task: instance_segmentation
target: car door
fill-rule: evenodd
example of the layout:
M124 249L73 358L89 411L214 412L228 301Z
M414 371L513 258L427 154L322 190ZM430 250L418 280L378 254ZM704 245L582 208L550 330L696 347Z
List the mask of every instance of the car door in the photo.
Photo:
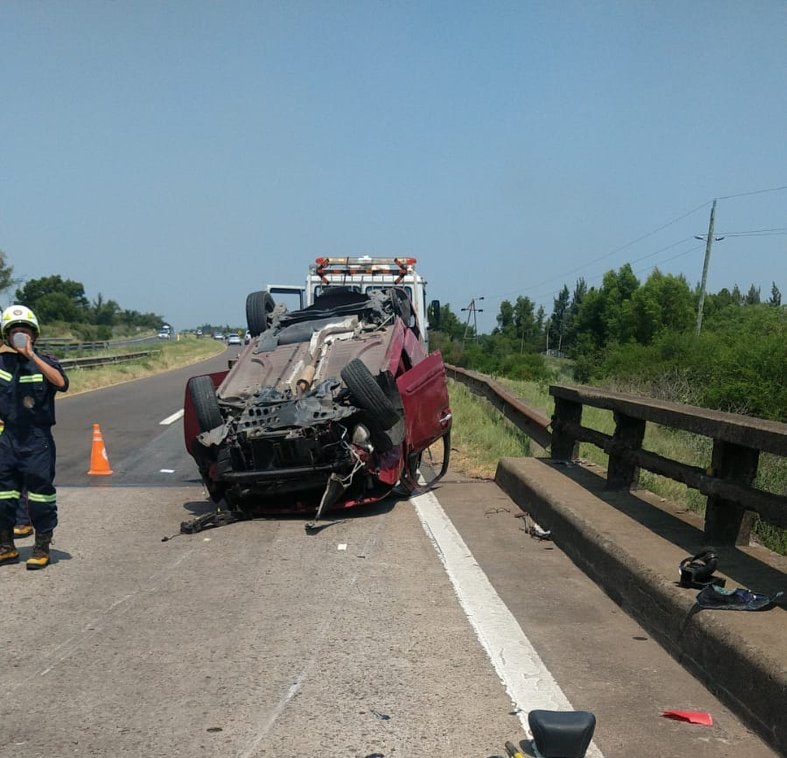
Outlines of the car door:
M408 456L416 455L449 433L452 419L449 401L445 368L440 353L435 351L397 378L396 382L403 402L405 426L405 445Z

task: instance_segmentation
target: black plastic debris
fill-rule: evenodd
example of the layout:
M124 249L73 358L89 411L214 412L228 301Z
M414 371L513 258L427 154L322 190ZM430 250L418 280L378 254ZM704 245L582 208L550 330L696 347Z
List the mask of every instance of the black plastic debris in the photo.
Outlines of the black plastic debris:
M700 552L684 559L679 563L680 577L679 586L688 588L702 589L710 585L725 587L725 579L713 575L718 565L718 557L713 548L703 548Z
M780 592L771 595L756 593L744 588L726 589L710 584L699 592L696 599L696 604L702 609L732 610L747 611L763 611L774 607L784 593Z

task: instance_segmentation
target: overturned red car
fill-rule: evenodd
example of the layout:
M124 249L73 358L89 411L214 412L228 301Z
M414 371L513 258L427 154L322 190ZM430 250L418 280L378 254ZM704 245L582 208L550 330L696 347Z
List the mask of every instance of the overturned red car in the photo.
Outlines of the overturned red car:
M426 449L440 448L439 465L426 476L431 483L443 476L449 464L451 417L444 364L439 352L429 354L424 346L419 322L408 289L399 286L381 287L332 286L327 282L307 307L291 311L275 302L267 290L248 295L246 309L250 339L228 371L192 377L187 384L184 406L185 443L214 502L223 501L231 511L252 514L299 512L316 514L380 500L393 492L408 494L419 488L419 467Z

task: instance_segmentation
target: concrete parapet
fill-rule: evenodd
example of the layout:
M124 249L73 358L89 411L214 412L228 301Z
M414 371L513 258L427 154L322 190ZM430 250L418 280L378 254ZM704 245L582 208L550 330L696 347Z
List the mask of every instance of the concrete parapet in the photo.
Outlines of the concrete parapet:
M668 651L776 749L787 755L787 609L782 605L765 612L699 610L694 601L698 591L679 587L679 561L705 547L702 519L644 490L633 492L605 490L605 479L586 465L531 458L507 458L500 461L495 478L497 484L543 528L551 530L554 542L589 576L600 585L608 595L650 632ZM718 575L726 578L727 588L742 587L768 594L787 589L787 559L759 546L718 548L719 564Z

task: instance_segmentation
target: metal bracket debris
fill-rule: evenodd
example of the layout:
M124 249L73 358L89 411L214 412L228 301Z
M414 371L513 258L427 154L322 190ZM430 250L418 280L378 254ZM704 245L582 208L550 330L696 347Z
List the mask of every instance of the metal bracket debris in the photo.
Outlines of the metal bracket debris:
M526 513L522 513L515 516L517 518L522 518L524 521L524 531L530 535L531 537L540 541L552 541L551 530L544 530Z
M192 534L197 533L206 529L214 528L237 522L241 520L246 520L250 518L236 511L231 511L217 510L188 521L181 522L180 531L183 534Z

